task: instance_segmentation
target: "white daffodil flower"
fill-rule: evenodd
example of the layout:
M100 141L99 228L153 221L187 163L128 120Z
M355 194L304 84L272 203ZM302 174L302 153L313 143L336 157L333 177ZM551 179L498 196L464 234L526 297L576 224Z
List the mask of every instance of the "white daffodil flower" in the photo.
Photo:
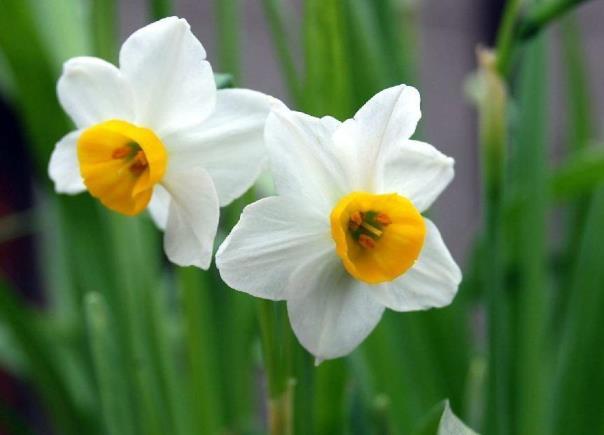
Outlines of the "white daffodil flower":
M206 52L184 19L170 17L151 24L135 32L122 45L119 57L119 68L98 58L80 57L67 61L58 84L58 98L78 129L60 140L51 157L48 171L58 193L75 194L87 190L109 208L125 215L135 215L148 209L157 225L165 231L164 240L165 251L170 260L179 265L209 268L219 216L219 206L226 205L246 191L260 173L265 162L266 151L263 144L263 128L273 99L261 93L240 89L217 90L210 64L205 60Z
M398 86L381 91L362 107L353 118L342 123L331 117L318 118L276 107L269 115L265 129L265 138L278 195L260 200L245 209L239 222L218 250L217 262L222 278L232 287L258 297L275 300L286 300L291 324L299 340L319 361L346 355L362 342L380 320L385 307L398 311L409 311L445 306L452 301L461 279L461 273L446 247L436 226L421 215L452 180L454 161L430 145L410 139L421 116L419 92L412 87Z

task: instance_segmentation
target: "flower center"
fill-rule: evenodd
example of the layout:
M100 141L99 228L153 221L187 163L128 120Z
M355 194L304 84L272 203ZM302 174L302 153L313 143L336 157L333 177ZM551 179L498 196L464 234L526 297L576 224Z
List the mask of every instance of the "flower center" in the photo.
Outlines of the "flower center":
M151 130L118 120L110 120L88 128L79 137L77 147L81 175L91 195L99 199L104 205L113 210L128 215L135 215L144 210L150 201L154 186L164 175L167 164L167 155L165 147L158 137Z
M344 267L354 278L367 283L374 284L391 281L406 272L416 262L423 246L426 230L423 218L410 200L397 194L384 194L380 195L363 192L354 192L341 199L331 213L331 226L332 236L336 244L336 251L342 260Z

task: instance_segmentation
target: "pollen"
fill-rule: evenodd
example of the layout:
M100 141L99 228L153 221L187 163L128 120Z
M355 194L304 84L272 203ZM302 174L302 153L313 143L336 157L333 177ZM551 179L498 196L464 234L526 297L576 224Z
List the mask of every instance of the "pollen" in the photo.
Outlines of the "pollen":
M409 199L397 194L373 194L365 192L354 192L342 198L331 213L331 229L337 252L345 268L354 278L367 283L376 284L393 280L405 273L415 262L419 256L425 239L426 227L422 216Z
M167 164L167 155L165 147L153 131L119 120L111 120L89 128L82 133L78 140L78 158L82 177L91 195L99 199L106 207L126 215L135 215L144 210L150 201L154 186L164 175Z

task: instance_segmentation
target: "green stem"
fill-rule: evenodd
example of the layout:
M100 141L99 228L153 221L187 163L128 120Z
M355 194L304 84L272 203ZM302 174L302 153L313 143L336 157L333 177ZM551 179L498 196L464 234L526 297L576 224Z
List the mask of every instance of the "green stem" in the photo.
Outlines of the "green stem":
M288 379L283 349L279 345L276 326L276 308L274 302L267 300L258 300L257 305L257 312L260 328L262 349L269 391L269 403L268 410L269 434L274 435L293 435L293 383Z
M241 81L241 69L239 53L240 53L239 40L241 24L239 17L239 9L240 7L239 0L216 0L215 5L218 35L217 41L218 45L218 64L222 71L228 72L234 76L236 82Z
M206 279L208 275L193 268L182 268L178 270L183 296L183 303L191 382L190 400L192 401L193 413L196 419L196 426L201 433L213 434L220 433L220 422L221 418L220 407L221 399L216 376L218 369L216 358L217 352L213 336L216 332L215 324L212 318L212 305Z
M170 0L150 0L150 7L151 15L152 19L157 20L171 15L173 10L172 1Z
M507 315L508 305L503 281L502 204L504 189L504 173L507 142L506 125L507 96L505 86L501 77L496 70L495 60L490 53L480 52L479 57L484 89L484 93L479 104L480 124L480 135L483 158L484 199L485 209L485 253L488 257L488 261L484 262L483 279L487 292L489 377L487 399L487 433L497 435L508 434L508 430L509 344Z
M497 69L502 76L506 76L509 69L514 48L517 20L521 10L522 0L508 0L505 8L503 17L497 36L496 42L497 64Z
M535 36L552 22L580 4L587 2L587 0L559 0L557 1L545 1L537 4L526 14L519 27L518 36L520 40L526 40Z
M108 61L112 62L117 59L117 48L117 10L115 0L94 0L92 3L92 18L93 38L96 55Z
M286 32L283 17L282 2L275 0L263 0L264 9L268 22L274 44L289 91L296 104L300 105L302 96L301 93L301 88L295 64L293 60L292 51L289 43L288 32Z

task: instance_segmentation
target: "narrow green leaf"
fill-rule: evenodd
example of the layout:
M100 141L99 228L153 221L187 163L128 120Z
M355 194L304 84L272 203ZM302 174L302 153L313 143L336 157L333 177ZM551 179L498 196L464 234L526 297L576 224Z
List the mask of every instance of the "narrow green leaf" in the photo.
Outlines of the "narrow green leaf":
M149 0L150 15L152 20L158 20L162 18L167 17L173 14L173 7L172 0Z
M240 0L217 0L214 2L216 14L218 54L218 64L220 69L227 71L234 76L235 80L239 82L241 80L240 37L242 22L239 15L241 7Z
M96 55L103 59L114 63L117 59L117 27L118 21L117 8L115 0L92 0L92 5L91 24L93 35L93 43Z
M517 425L514 434L537 435L543 431L546 401L545 382L548 367L544 364L546 345L546 322L548 317L549 285L546 274L546 263L547 255L546 238L549 191L547 162L548 158L547 115L546 109L548 98L547 90L548 76L547 41L544 36L529 43L523 54L517 89L517 124L513 130L512 145L509 164L512 172L508 180L509 190L515 191L522 218L508 220L506 239L508 245L513 244L517 249L514 258L517 276L516 291L511 292L512 314L515 334L513 339L515 355L512 359L512 367L515 401L514 419Z
M216 339L218 332L212 315L213 311L209 292L213 290L208 284L208 274L192 268L181 268L177 271L181 290L187 347L187 352L190 374L189 396L192 401L194 417L196 418L196 426L200 432L210 434L219 433L222 421L222 397L218 388L219 382L215 373L220 373L217 361Z
M283 2L279 0L263 0L262 3L272 37L272 40L275 45L275 50L291 97L299 107L302 103L301 84L299 79L293 54L295 52L292 47L289 37L290 32L287 31L290 25L286 22L283 7Z
M604 181L604 148L600 146L595 146L577 151L568 157L566 160L554 173L551 180L551 187L554 197L559 200L573 200L589 194L601 186Z
M127 390L128 383L124 381L128 372L124 364L123 357L120 353L116 343L114 325L105 300L100 293L89 293L85 299L85 307L89 338L103 413L105 428L109 435L127 435L136 433L136 427L133 419L134 415Z
M51 417L56 423L61 432L68 435L76 435L86 431L91 434L97 433L85 411L75 403L67 388L58 368L53 347L41 331L37 330L35 317L18 299L6 282L0 280L0 316L8 327L15 341L20 347L26 358L26 364L30 368L29 374L42 395L45 403L51 413Z

